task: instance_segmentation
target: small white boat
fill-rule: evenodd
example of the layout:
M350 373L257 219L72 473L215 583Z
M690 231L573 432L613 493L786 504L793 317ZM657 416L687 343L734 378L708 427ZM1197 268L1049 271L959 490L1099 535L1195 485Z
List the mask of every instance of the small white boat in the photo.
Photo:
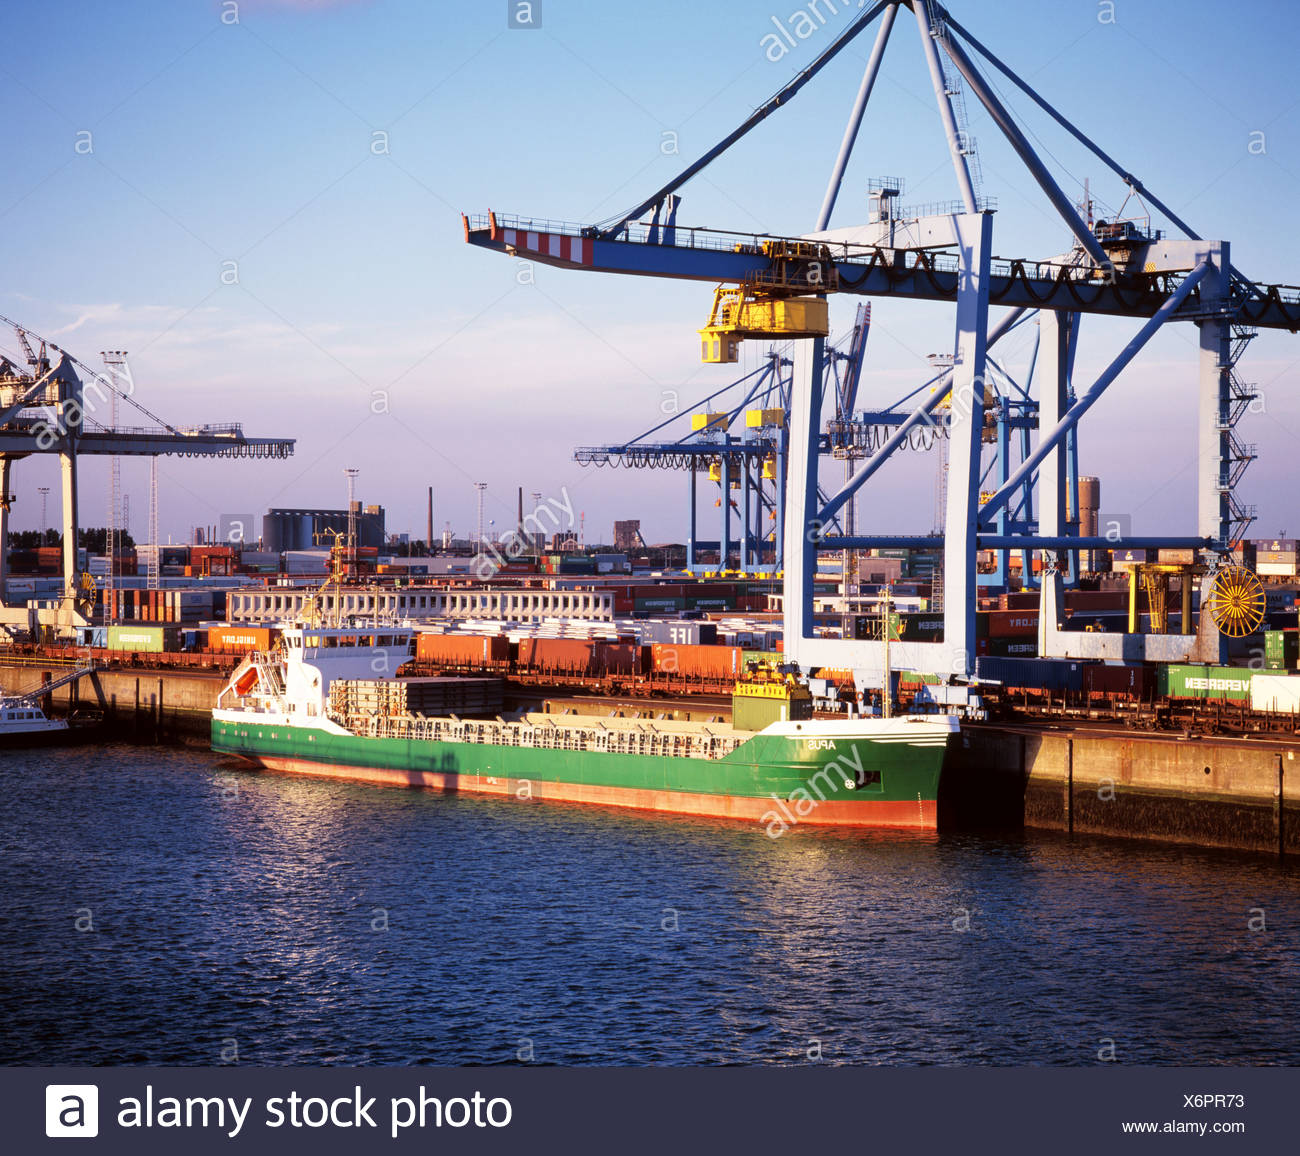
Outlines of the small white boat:
M66 720L48 718L32 698L0 696L0 748L29 747L63 742L69 737L71 728Z

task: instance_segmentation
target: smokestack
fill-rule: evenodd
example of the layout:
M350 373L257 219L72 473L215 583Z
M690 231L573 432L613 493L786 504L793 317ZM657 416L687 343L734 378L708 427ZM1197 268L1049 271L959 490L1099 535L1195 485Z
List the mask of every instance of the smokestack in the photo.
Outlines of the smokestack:
M426 553L431 556L433 552L433 488L431 485L428 489L427 524L426 543Z
M518 489L517 520L517 534L520 544L516 549L522 549L522 544L524 541L524 525L523 520L524 516L523 495L523 490L521 485Z

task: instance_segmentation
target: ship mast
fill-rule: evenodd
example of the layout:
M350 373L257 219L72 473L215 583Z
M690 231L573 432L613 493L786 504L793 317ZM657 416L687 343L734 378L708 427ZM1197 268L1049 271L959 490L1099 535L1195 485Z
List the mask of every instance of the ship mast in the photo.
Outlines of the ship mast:
M882 691L882 718L892 718L892 679L890 649L890 638L891 616L890 612L892 591L891 585L886 583L881 604L882 634L884 653Z

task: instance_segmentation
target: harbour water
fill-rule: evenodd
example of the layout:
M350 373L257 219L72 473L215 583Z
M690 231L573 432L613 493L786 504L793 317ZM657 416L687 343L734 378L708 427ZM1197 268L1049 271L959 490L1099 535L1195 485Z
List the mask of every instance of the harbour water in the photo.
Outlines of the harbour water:
M755 826L383 788L246 771L206 751L121 746L0 754L0 952L0 1063L11 1064L802 1064L1300 1064L1295 995L1300 988L1300 869L1262 857L1036 834L1004 836L794 831L774 840Z

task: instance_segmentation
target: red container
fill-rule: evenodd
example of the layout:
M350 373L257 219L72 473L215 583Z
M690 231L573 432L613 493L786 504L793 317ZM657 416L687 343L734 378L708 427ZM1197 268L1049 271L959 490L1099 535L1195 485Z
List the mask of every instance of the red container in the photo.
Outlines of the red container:
M1118 590L1114 591L1066 591L1065 596L1065 605L1068 610L1084 611L1126 610L1128 605L1128 595L1126 591ZM1144 601L1144 594L1140 591L1139 595Z
M1118 699L1125 701L1140 701L1149 697L1152 684L1152 671L1143 665L1117 665L1095 664L1084 667L1084 687L1090 696Z
M741 648L712 645L684 645L655 643L651 647L651 668L656 675L718 681L728 681L736 678L744 671Z
M977 616L977 621L982 619L986 629L977 632L988 638L1019 638L1036 637L1038 630L1039 611L1035 610L1008 610L990 611L985 614Z
M435 666L489 669L506 665L509 657L509 641L503 636L484 636L422 632L417 637L416 662Z
M1000 596L998 610L1036 609L1040 603L1040 594L1035 591L1006 593Z
M617 643L595 643L592 659L593 668L603 675L622 675L631 676L644 673L643 647L635 644Z

